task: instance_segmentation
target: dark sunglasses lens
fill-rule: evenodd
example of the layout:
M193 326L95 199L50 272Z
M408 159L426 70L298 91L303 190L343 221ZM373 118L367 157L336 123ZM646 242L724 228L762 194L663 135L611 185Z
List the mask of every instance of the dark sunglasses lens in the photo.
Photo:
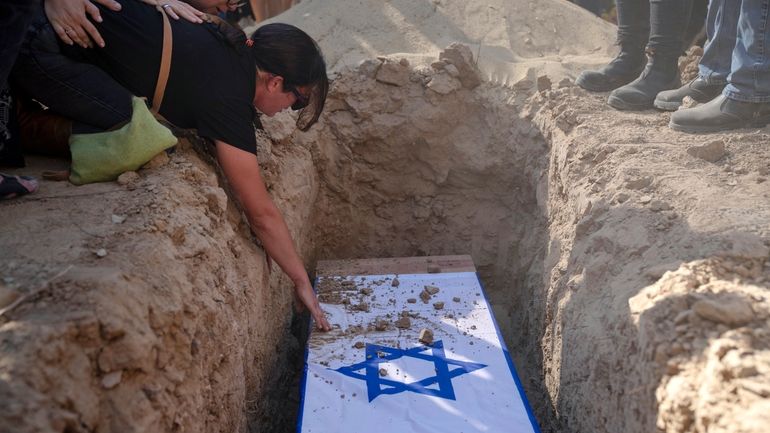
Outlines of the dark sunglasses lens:
M294 111L300 110L304 108L308 105L308 98L300 93L297 89L292 89L292 93L295 95L296 99L295 103L291 106L292 110L296 110Z

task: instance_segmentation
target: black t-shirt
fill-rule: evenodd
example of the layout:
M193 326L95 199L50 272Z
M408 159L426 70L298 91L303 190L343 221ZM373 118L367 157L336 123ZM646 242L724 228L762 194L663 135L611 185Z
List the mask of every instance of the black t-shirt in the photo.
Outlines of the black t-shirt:
M257 153L253 122L256 113L253 104L256 82L256 66L252 55L243 47L236 47L221 34L212 23L196 24L183 20L170 19L173 37L171 66L160 114L178 127L196 129L201 136L222 141L252 153ZM103 21L95 25L107 44L103 49L95 48L97 64L136 96L144 96L151 100L154 93L160 64L163 36L162 17L155 7L136 0L118 0L122 6L121 12L113 12L99 5Z

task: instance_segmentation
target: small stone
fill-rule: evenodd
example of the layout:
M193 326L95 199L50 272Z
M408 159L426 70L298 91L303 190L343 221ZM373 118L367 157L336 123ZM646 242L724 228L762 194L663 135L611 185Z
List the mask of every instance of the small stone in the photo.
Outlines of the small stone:
M365 348L365 343L360 341L358 341L352 346L357 349L361 349Z
M625 187L632 190L638 190L643 189L649 187L652 183L654 179L650 176L646 176L640 178L628 179L626 180Z
M453 302L460 302L461 300L461 298L457 297L453 297Z
M419 337L419 341L424 344L427 345L432 345L433 341L433 332L427 328L423 328L420 332Z
M419 297L424 301L422 302L426 303L430 300L431 296L431 294L426 290L422 290L424 291L420 292Z
M134 171L127 171L118 176L117 180L118 184L123 185L123 186L132 184L140 179L139 174Z
M386 320L380 319L375 322L375 330L380 331L384 331L388 329L388 323Z
M694 99L690 96L689 95L684 97L681 105L679 106L677 111L680 110L692 108L700 104Z
M437 286L429 285L425 285L424 288L430 295L434 295L438 293L440 290Z
M448 63L444 61L439 60L431 63L431 67L436 70L440 70L445 68L445 65L446 67Z
M151 169L162 167L169 163L170 159L168 155L165 151L162 151L156 155L148 162L142 168Z
M407 301L407 303L411 303L412 304L416 303L416 298L408 298Z
M383 377L387 376L388 374L387 370L383 368L380 368L379 371L379 375Z
M103 377L101 383L103 388L107 389L111 389L117 386L121 382L122 378L122 370L118 370L107 374Z
M640 196L639 202L642 204L646 204L651 202L652 201L652 197L648 195L646 195L641 197Z
M456 42L451 44L439 54L439 60L443 61L456 67L459 73L459 80L464 88L472 89L478 86L481 82L478 74L478 70L474 61L472 52L469 46Z
M399 278L394 278L391 284L392 287L399 287L400 283L401 282L397 279Z
M360 291L361 294L366 295L371 295L373 292L373 290L374 289L366 287L368 288L362 288Z
M516 90L526 90L531 89L534 85L534 83L530 80L529 80L525 78L513 84L513 88Z
M107 251L106 250L102 248L95 251L94 254L98 257L102 258L106 256L107 255Z
M564 78L558 82L558 88L566 88L573 87L573 82L568 78Z
M661 200L652 200L650 203L650 209L655 212L665 211L666 210L670 210L672 206L668 203Z
M368 312L369 310L369 306L366 302L362 302L352 307L354 310Z
M402 317L395 322L395 326L400 329L409 329L411 326L411 322L409 318L410 317Z
M537 88L538 91L542 91L551 90L552 86L552 83L548 76L544 75L538 77L536 82Z
M619 193L615 196L615 201L620 204L621 204L625 202L630 198L630 194L623 192Z
M462 87L461 82L447 74L441 73L432 76L426 87L437 93L442 95L446 95L458 90Z
M402 65L401 62L397 62L391 59L385 58L376 74L376 80L380 82L397 86L406 86L409 82L409 71L408 67Z
M381 61L377 59L366 59L361 61L358 65L358 69L359 73L369 78L374 78L377 72L381 65Z
M427 268L427 272L432 274L433 273L441 273L441 268L439 265L433 264L428 264Z
M726 155L724 140L715 140L701 146L692 146L687 149L687 153L697 158L713 163L718 161Z
M438 310L442 310L444 307L444 302L437 302L433 304L434 309Z
M124 215L120 215L112 214L111 217L112 222L115 224L121 224L125 221L127 217Z
M736 326L746 324L754 319L754 313L749 302L742 298L734 296L728 297L721 297L721 299L703 299L698 301L693 305L692 309L696 314L702 318L713 322Z
M451 64L448 64L444 66L444 70L451 76L457 79L460 75L460 73L456 66L455 66Z

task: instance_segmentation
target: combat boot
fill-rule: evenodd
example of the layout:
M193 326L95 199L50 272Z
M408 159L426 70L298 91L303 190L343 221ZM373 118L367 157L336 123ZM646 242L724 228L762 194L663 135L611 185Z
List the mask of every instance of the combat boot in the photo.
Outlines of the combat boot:
M662 91L655 97L654 106L659 109L669 111L676 111L682 104L684 98L688 96L699 103L706 103L710 101L720 94L724 88L726 84L711 84L699 77L689 83L684 85L678 89Z
M677 88L681 86L677 61L678 57L674 55L663 55L650 51L649 61L641 75L634 81L613 91L608 98L609 105L619 110L641 110L652 108L656 95L662 91Z
M636 44L625 44L621 46L621 51L610 63L598 70L586 71L581 72L575 81L577 85L586 90L594 92L602 92L611 91L632 81L644 70L645 63L644 46Z

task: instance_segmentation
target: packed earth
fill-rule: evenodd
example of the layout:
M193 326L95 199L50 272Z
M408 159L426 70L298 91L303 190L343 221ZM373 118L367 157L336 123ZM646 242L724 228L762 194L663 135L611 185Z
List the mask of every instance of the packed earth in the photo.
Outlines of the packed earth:
M273 199L281 209L309 271L318 260L457 254L471 254L541 429L546 432L766 432L770 418L770 129L752 129L693 136L668 129L669 112L619 112L606 105L607 94L592 94L573 85L579 71L606 63L613 54L614 27L574 5L558 0L427 1L305 0L272 20L300 25L320 43L333 78L323 117L307 134L296 130L290 113L262 119L266 131L258 135L258 158ZM190 136L170 156L162 155L137 172L125 173L118 181L76 187L64 182L43 181L38 193L0 204L4 224L0 245L0 432L287 432L295 430L305 325L293 312L291 283L269 263L230 194L206 143ZM66 161L32 159L27 174L66 167ZM370 326L419 328L419 318L404 316ZM683 74L691 74L695 48L680 63ZM361 308L367 293L356 293L351 309ZM413 302L431 302L428 289Z

